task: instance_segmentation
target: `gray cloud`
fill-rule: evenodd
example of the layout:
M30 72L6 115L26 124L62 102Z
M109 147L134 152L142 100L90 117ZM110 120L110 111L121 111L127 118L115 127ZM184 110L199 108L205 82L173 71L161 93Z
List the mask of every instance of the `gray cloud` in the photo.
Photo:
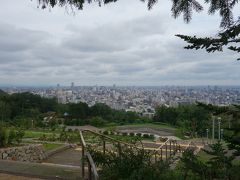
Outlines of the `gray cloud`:
M131 2L132 6L136 5L139 9L128 6L128 1L122 1L119 5L119 9L113 5L102 8L94 7L85 11L81 12L75 16L68 15L61 9L54 10L49 13L45 11L39 10L27 3L19 3L19 8L14 8L17 14L8 13L7 8L14 2L12 0L0 6L0 85L7 84L12 85L16 84L29 85L52 85L57 83L68 84L73 81L77 84L82 85L104 84L137 85L163 85L168 84L187 85L210 84L236 85L240 83L239 62L235 61L236 56L228 51L221 53L209 54L202 50L198 51L188 50L183 50L184 42L174 36L176 33L191 34L197 33L201 35L211 34L218 27L218 23L215 18L212 19L203 14L198 17L189 25L184 24L181 20L173 20L168 9L156 6L152 12L145 11L146 6ZM5 17L11 18L7 23ZM204 30L200 29L203 25L206 29ZM24 21L25 17L29 21ZM209 22L203 20L207 18ZM166 7L170 7L167 3Z

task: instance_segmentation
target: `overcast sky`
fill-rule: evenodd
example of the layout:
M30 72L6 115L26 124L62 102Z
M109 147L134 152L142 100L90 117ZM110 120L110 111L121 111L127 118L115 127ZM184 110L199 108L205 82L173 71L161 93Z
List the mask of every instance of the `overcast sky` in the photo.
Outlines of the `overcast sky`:
M240 62L236 60L238 56L230 51L219 53L209 54L204 51L186 50L182 47L186 44L180 39L174 36L175 34L206 35L215 35L219 29L220 17L216 16L208 16L206 12L194 15L190 24L185 24L181 17L176 20L171 17L171 1L162 0L149 12L146 5L138 0L120 0L116 3L100 7L95 4L85 6L83 11L76 11L74 16L67 8L39 9L35 0L8 0L1 2L0 11L0 86L17 86L21 85L36 86L54 85L58 84L67 85L74 81L76 85L149 85L240 85Z

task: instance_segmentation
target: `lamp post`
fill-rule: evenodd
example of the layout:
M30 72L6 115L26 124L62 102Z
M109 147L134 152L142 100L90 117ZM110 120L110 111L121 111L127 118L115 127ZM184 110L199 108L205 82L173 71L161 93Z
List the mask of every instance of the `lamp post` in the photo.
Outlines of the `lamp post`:
M215 122L215 117L213 115L212 122L212 141L214 141L215 131L214 132Z
M34 120L32 120L32 130L34 125Z
M218 139L221 140L221 117L218 117Z
M68 113L66 111L64 114L64 120L65 122L68 115ZM65 123L66 122L62 123L65 124Z
M223 139L223 129L221 129L221 139Z
M207 140L209 137L209 129L206 129L207 136Z
M208 144L209 133L209 129L206 129L207 138L207 142Z

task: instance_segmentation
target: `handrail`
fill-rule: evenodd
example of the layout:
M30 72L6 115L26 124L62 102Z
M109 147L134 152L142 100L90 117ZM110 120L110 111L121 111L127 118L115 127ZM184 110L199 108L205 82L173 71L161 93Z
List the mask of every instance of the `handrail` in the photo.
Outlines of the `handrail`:
M86 143L83 137L82 131L80 131L80 136L82 144L82 145L86 147Z
M98 180L99 178L99 176L94 162L90 153L88 152L85 153L86 145L86 143L83 136L82 131L78 132L80 133L80 137L82 146L82 178L84 178L85 174L85 165L84 160L85 162L84 158L87 157L88 163L88 176L89 178L87 179L91 180L92 178L92 174L93 172L94 180Z
M88 152L85 153L86 145L86 143L83 136L83 132L89 132L97 136L98 136L102 137L103 143L103 152L105 155L106 148L106 144L105 140L109 140L118 143L119 147L118 148L119 152L119 156L121 152L121 144L128 146L132 148L140 149L144 149L144 147L142 148L138 147L133 144L131 144L118 140L115 139L100 133L90 130L86 130L88 129L80 131L80 137L82 145L82 157L87 157L88 161L89 180L93 179L92 178L92 172L93 174L94 180L98 180L99 178L98 174L97 169L90 153ZM166 162L172 155L172 150L174 151L173 153L174 155L177 151L177 142L169 138L166 141L157 148L153 150L153 155L155 155L155 162L157 159L157 155L159 152L159 150L161 150L161 154L160 156L162 161L163 159L163 148L165 145L166 149ZM84 166L84 158L82 158L82 177L84 178L85 173ZM170 147L168 151L168 148L168 142L170 142ZM170 149L170 154L168 157L168 152ZM173 145L172 143L173 141Z
M157 151L161 149L165 144L166 146L166 143L171 139L168 138L165 142L156 149L155 150Z
M132 144L131 144L118 140L115 139L100 133L90 130L86 130L88 129L84 130L81 132L86 132L87 131L96 135L103 137L112 141L116 142L129 146L136 147Z
M86 154L86 155L90 164L91 168L91 169L93 172L94 178L95 180L99 179L99 178L98 174L97 169L91 155L88 151ZM88 176L91 176L91 172L89 172L90 175ZM90 177L89 179L91 179Z

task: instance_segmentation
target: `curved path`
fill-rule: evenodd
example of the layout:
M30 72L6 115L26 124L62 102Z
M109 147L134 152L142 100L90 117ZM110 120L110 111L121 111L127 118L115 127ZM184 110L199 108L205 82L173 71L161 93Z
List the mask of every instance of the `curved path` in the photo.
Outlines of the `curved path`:
M81 157L81 148L79 147L75 148L71 148L61 152L55 154L51 156L42 163L43 164L56 164L63 165L71 167L72 166L80 167Z

